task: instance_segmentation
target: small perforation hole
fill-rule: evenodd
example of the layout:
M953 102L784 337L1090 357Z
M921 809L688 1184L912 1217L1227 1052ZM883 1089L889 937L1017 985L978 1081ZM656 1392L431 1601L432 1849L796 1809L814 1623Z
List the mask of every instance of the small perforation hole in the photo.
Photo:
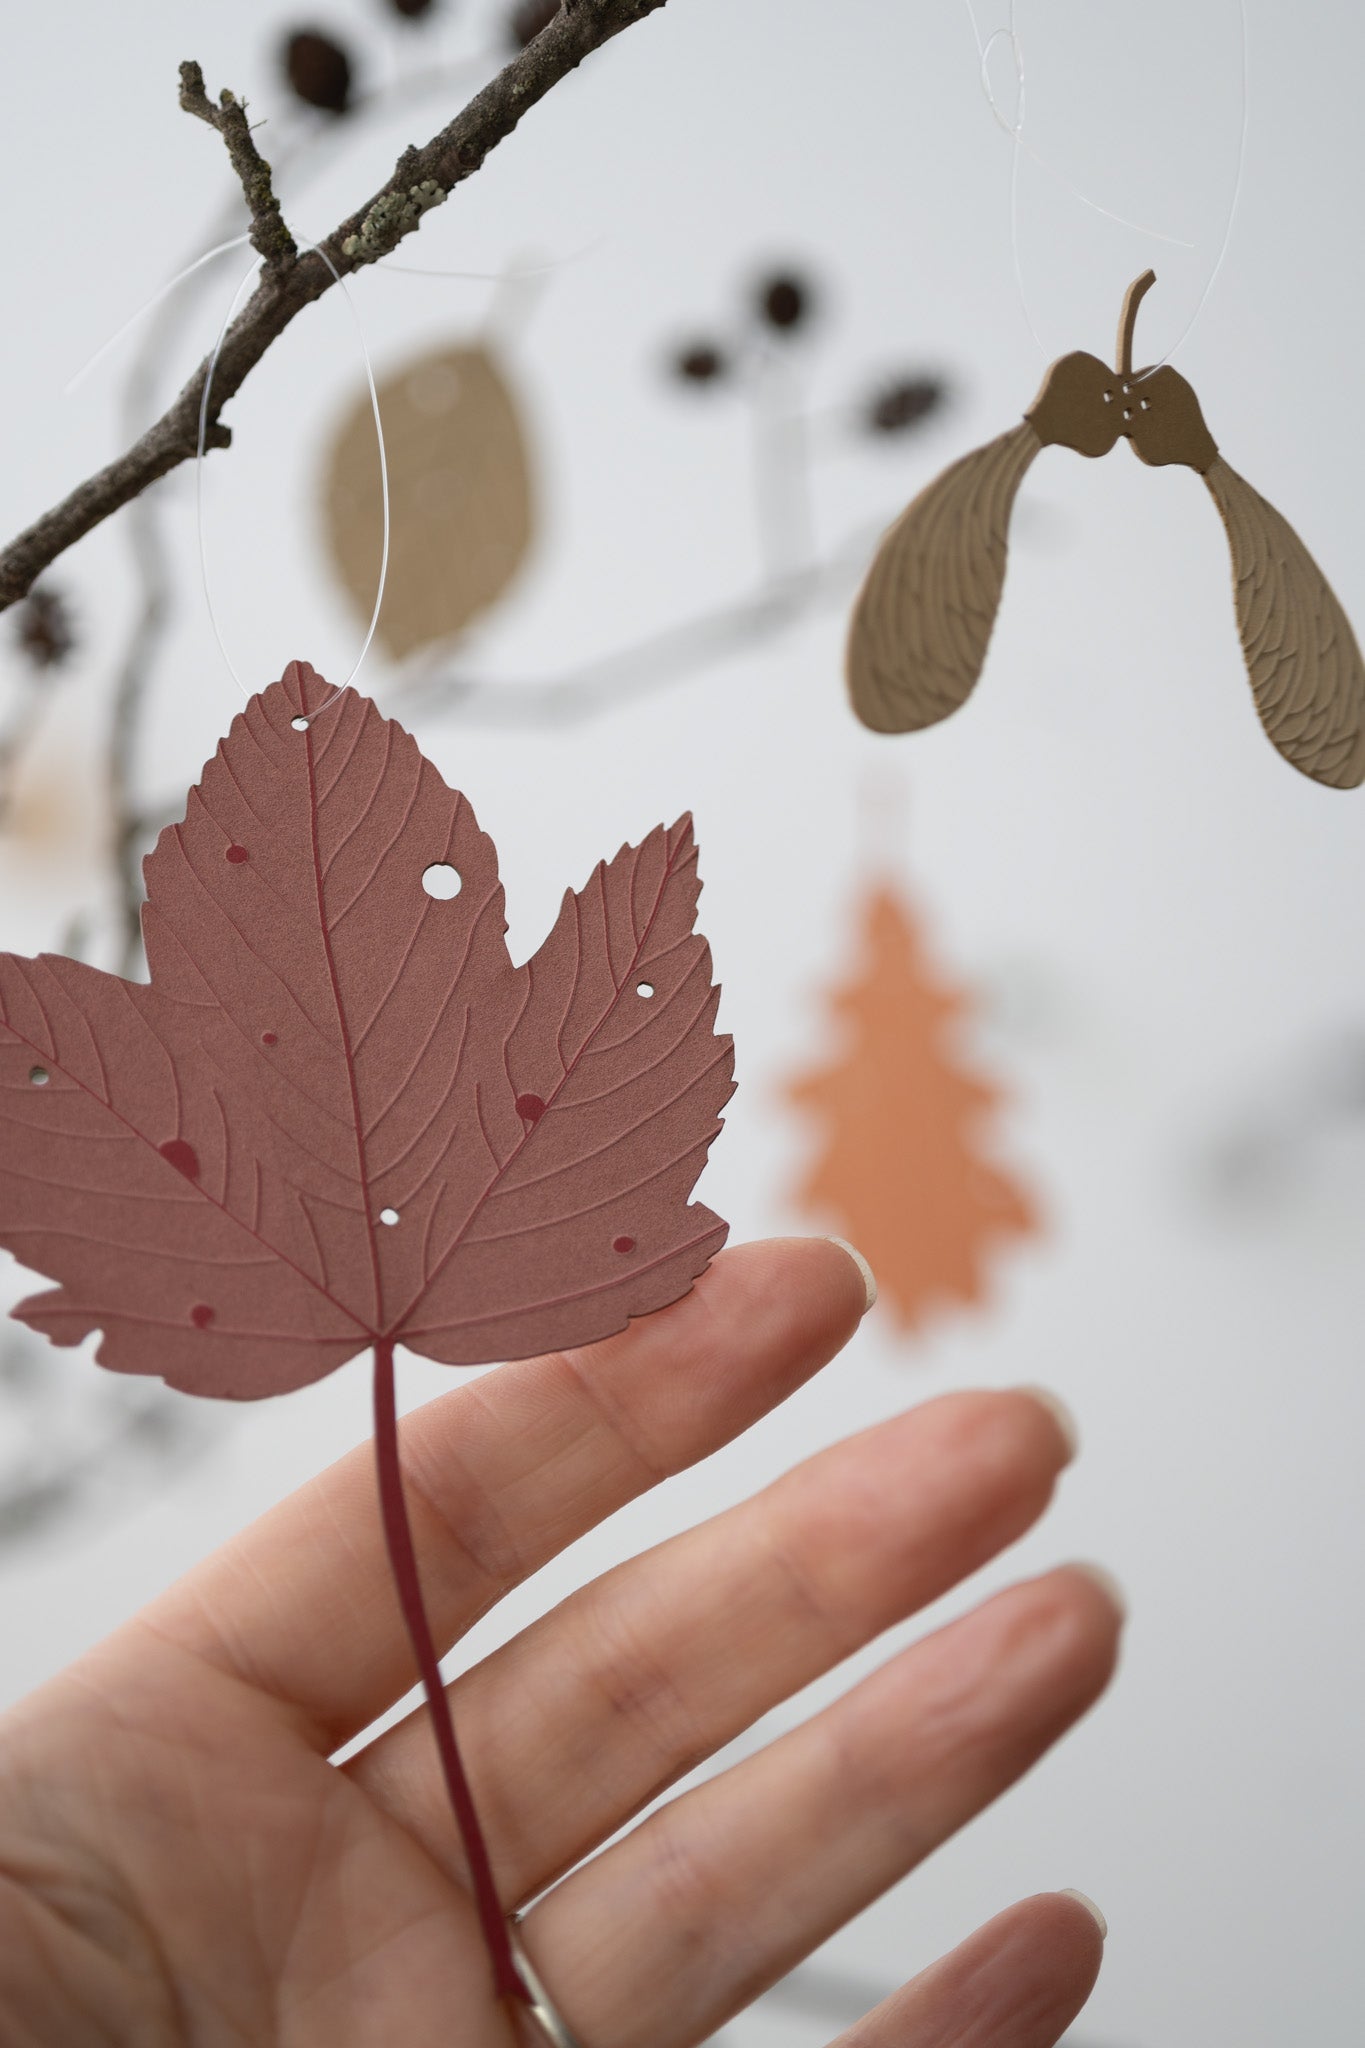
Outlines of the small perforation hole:
M49 1070L40 1065L35 1065L30 1069L28 1078L31 1085L37 1087L46 1086L50 1080Z
M1103 394L1104 403L1108 404L1112 403L1113 395L1112 391L1106 389Z
M291 725L294 730L300 732L308 731L310 722L308 718L300 715L291 720Z
M655 993L654 984L643 979L636 986L636 994L644 999L652 998Z
M379 1221L386 1226L396 1226L400 1220L400 1213L392 1207L384 1207L379 1214Z
M422 886L428 895L437 900L450 900L460 893L462 886L462 876L450 863L438 862L430 865L422 873Z

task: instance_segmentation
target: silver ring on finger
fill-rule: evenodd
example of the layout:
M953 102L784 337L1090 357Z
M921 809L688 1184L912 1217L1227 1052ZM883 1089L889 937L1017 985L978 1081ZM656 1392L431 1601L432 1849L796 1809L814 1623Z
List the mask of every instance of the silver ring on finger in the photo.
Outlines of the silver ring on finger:
M531 1997L523 2009L532 2018L545 2042L552 2048L583 2048L581 2044L558 2011L528 1955L522 1942L517 1917L508 1921L509 1939L518 1970Z

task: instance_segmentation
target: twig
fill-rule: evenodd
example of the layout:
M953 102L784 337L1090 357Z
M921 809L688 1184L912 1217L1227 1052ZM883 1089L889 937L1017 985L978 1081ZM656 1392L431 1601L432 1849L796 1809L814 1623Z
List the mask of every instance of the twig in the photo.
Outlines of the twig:
M488 153L516 127L524 113L591 53L638 20L662 7L666 0L567 0L553 20L425 148L405 150L387 184L325 239L330 264L341 273L385 255L416 228L428 206L478 170ZM164 414L125 453L84 482L0 552L0 610L20 599L50 562L161 476L193 457L197 449L200 405L209 366L206 358ZM254 293L226 335L217 364L206 425L206 447L225 447L231 438L219 414L275 340L304 307L323 296L335 279L322 254L312 253L265 267Z
M526 681L477 678L458 673L415 679L400 697L404 715L418 707L425 712L453 711L475 722L497 725L546 723L587 716L623 700L633 700L684 679L781 633L811 611L846 600L865 566L884 521L862 530L824 559L790 575L768 579L746 596L692 617L590 661L558 677Z
M5 824L14 797L14 784L20 761L37 728L47 700L45 691L30 681L12 709L9 716L0 726L0 829Z
M395 709L401 715L454 713L472 723L493 727L548 725L591 716L623 701L636 701L776 637L813 611L845 601L869 558L884 521L864 529L823 560L790 577L767 582L745 597L696 615L554 677L525 680L480 678L455 673L414 678L405 689L399 681ZM133 845L144 844L183 813L184 797L128 813ZM136 932L141 893L135 873L125 876L130 931Z
M183 798L158 806L139 803L137 766L142 750L149 692L173 607L165 495L152 488L134 500L128 524L139 604L116 675L106 758L106 778L110 797L109 856L118 942L116 965L123 976L134 978L141 964L142 856L163 827L183 815ZM350 141L365 116L386 114L466 88L498 62L487 52L423 72L420 77L357 96L345 123L301 124L286 130L275 156L275 178L319 167ZM157 391L177 348L197 292L216 281L218 265L196 271L151 317L125 377L120 413L123 437L133 439L141 422L155 414ZM235 202L208 222L202 241L211 246L230 235L239 217Z
M75 1428L45 1348L29 1345L12 1332L0 1341L0 1434L10 1441L0 1465L0 1555L49 1531L55 1521L100 1499L108 1510L111 1480L128 1499L145 1496L152 1467L180 1467L187 1456L207 1448L217 1433L218 1424L199 1412L210 1404L184 1402L162 1386L153 1391L110 1385L81 1394L75 1409Z
M530 680L473 676L429 659L393 680L400 715L450 713L490 728L511 729L538 722L563 725L654 694L780 636L813 612L844 601L871 553L880 524L854 533L822 558L811 559L808 450L800 439L809 419L793 417L791 439L762 438L757 453L782 474L765 479L756 500L765 573L741 597L693 615L559 674ZM139 799L136 767L150 686L171 610L165 497L151 490L137 500L129 523L140 602L117 678L108 753L113 816L110 847L122 973L132 976L140 964L141 856L162 828L183 814L183 795L169 801ZM276 177L284 184L349 140L361 118L442 96L496 64L494 52L487 51L367 94L354 103L347 121L289 131L276 151ZM134 357L124 389L124 430L129 438L154 409L157 386L174 354L194 295L216 277L216 266L203 270L157 310ZM773 516L788 492L802 493L804 544L793 560L784 552L785 515ZM211 244L231 233L236 206L206 226L201 242Z
M156 836L135 801L135 766L152 658L170 611L171 595L166 555L149 495L136 501L131 516L133 546L142 595L138 615L115 682L107 754L110 813L110 847L118 925L118 973L133 979L141 962L142 857L148 838ZM181 816L179 805L171 815Z
M257 150L246 115L246 107L228 89L223 89L216 107L208 97L200 64L189 60L180 64L180 107L215 128L224 140L233 170L239 179L251 219L250 242L268 264L281 265L297 258L297 247L284 220L273 186L270 165Z
M777 578L797 573L813 554L809 448L806 416L797 396L794 367L777 351L766 349L756 363L748 391L754 459L755 508L760 542L768 573Z

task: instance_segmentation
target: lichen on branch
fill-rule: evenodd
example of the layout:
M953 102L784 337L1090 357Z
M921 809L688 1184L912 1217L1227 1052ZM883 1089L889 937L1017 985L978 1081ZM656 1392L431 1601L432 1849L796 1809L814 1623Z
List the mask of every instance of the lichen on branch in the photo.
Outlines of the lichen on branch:
M356 262L374 262L392 249L402 237L416 227L425 212L443 203L449 195L434 179L428 178L404 191L388 191L378 199L363 220L358 233L349 236L342 242L342 254Z

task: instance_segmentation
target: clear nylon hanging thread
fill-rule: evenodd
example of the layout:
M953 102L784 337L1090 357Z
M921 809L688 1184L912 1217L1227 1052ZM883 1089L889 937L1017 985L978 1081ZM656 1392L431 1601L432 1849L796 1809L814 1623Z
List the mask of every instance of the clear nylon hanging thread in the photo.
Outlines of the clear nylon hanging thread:
M982 90L997 126L1011 139L1011 158L1009 200L1011 251L1020 311L1040 354L1048 361L1052 353L1043 341L1032 316L1024 280L1019 233L1019 180L1021 156L1025 154L1064 186L1080 202L1107 219L1154 240L1189 249L1195 245L1128 218L1094 201L1023 139L1025 112L1025 65L1016 23L1017 0L1009 0L1008 27L997 29L983 43L971 0L963 0L978 55ZM1240 109L1233 186L1219 243L1197 303L1175 340L1157 362L1144 366L1136 381L1166 364L1183 344L1203 310L1226 259L1243 183L1248 124L1248 32L1246 0L1238 0ZM1011 48L1017 95L1013 121L1007 119L1001 110L989 78L990 52L1003 40Z
M357 658L346 679L321 706L310 712L310 718L329 708L354 681L373 641L379 619L387 576L390 545L390 509L387 459L380 409L371 359L360 318L348 286L320 244L301 244L301 252L311 249L318 254L343 292L354 323L364 364L375 426L382 489L382 540L379 578L370 623ZM254 694L238 673L225 643L213 601L208 565L203 509L203 471L209 405L214 374L238 303L257 272L255 263L237 286L220 327L208 367L200 402L196 462L196 505L198 545L202 585L211 628L225 664L245 696Z

